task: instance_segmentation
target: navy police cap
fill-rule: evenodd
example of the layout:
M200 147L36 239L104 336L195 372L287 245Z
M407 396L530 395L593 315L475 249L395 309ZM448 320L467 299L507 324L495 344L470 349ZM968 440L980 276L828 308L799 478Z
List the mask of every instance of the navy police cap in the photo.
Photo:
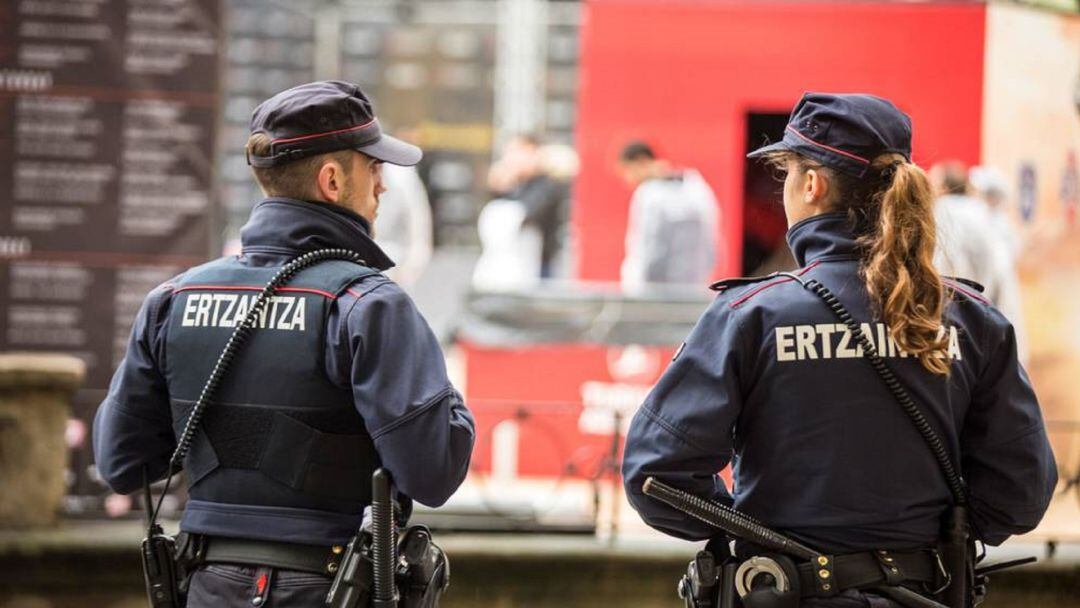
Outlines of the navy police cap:
M793 110L781 141L751 152L747 157L754 158L778 151L794 152L817 161L823 165L857 177L865 176L874 158L886 153L896 153L911 161L911 119L888 100L867 94L844 94L806 93Z
M303 84L277 94L260 104L252 113L251 134L263 133L272 140L270 156L258 156L248 153L248 163L256 167L272 167L311 156L347 149L354 149L376 159L396 165L409 166L417 164L423 156L419 148L382 133L371 102L357 84L332 80Z

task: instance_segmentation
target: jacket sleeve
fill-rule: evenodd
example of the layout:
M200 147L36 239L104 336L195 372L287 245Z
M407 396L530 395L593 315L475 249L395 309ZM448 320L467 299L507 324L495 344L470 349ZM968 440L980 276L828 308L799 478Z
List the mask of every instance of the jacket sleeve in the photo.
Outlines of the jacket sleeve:
M431 507L442 505L463 482L468 470L475 434L473 417L447 376L443 354L433 333L408 296L395 284L387 280L378 280L364 291L349 290L360 297L340 302L347 307L338 332L331 332L327 356L329 374L351 387L356 407L364 420L383 465L392 473L396 487L411 498Z
M998 545L1012 535L1030 531L1039 523L1048 506L1057 482L1057 469L1038 402L1026 372L1017 359L1017 341L1012 326L998 311L987 307L991 325L986 341L987 364L979 379L961 435L962 465L968 484L973 523L977 534L987 544Z
M170 458L176 444L171 421L169 396L165 381L158 364L163 346L162 326L171 297L171 287L163 285L148 294L134 322L125 355L113 377L107 395L98 408L93 425L93 448L97 470L105 482L117 493L127 494L142 488L144 466L152 482L165 476Z
M651 476L693 494L731 505L732 499L718 474L731 460L733 445L733 428L742 406L739 359L747 355L734 314L725 301L718 300L700 320L677 355L634 417L626 440L623 468L625 489L630 502L647 524L672 536L694 540L709 538L718 534L715 529L643 494L642 486L646 478Z

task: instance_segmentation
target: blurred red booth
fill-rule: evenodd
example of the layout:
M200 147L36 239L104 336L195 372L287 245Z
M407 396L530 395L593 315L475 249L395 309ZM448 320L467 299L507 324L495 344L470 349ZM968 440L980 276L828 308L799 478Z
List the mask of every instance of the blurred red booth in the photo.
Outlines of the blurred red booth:
M712 186L721 205L723 253L714 271L717 277L741 274L744 237L771 221L772 247L782 247L783 219L779 206L763 211L746 185L762 169L747 165L745 154L769 138L780 138L789 111L804 91L863 92L888 97L914 118L916 162L924 166L945 158L975 163L981 155L985 6L980 3L777 2L592 0L585 5L576 142L582 165L575 188L572 218L578 279L590 282L618 281L631 191L619 179L614 168L619 150L628 140L644 139L675 164L698 169ZM621 412L624 425L709 300L704 286L694 297L624 301L615 291L575 293L571 290L514 296L525 312L498 320L511 335L515 321L528 326L552 306L568 305L530 342L529 331L504 340L507 334L463 331L467 400L476 413L480 433L473 467L482 473L503 467L521 477L591 476L611 449L614 412ZM602 326L614 319L641 329L670 320L665 332L645 333L638 341L633 330L614 340ZM513 440L496 449L498 424L518 420ZM600 299L602 303L575 314L574 307ZM743 218L759 218L747 226Z

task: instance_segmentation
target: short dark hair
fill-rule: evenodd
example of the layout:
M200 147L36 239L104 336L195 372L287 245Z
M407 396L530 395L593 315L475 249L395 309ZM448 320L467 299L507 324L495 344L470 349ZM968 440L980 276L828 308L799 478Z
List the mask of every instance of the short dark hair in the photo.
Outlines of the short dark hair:
M958 161L948 161L940 164L940 187L946 194L953 195L966 195L969 191L968 171L964 164Z
M646 142L636 140L625 144L620 153L619 160L622 162L631 162L641 160L656 160L656 155L652 148Z
M302 200L310 199L313 195L311 191L313 178L326 160L334 160L347 170L352 159L350 150L342 150L305 158L272 167L251 167L256 180L267 196L287 197ZM254 156L270 156L272 141L266 134L260 132L251 135L247 143L247 152Z

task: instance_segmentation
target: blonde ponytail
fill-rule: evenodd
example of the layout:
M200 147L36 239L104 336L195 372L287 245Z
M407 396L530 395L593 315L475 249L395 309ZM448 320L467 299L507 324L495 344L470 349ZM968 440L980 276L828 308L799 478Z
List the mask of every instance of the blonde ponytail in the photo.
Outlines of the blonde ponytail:
M945 302L943 282L933 263L936 241L933 192L925 172L899 154L885 154L873 160L868 177L858 178L832 170L804 156L785 151L772 154L766 158L777 171L788 169L788 160L795 160L800 171L825 171L834 187L833 210L846 212L853 230L858 234L862 261L860 273L878 314L889 328L890 336L904 352L918 358L923 367L936 374L948 375L951 361L947 356L948 342L942 329Z
M916 356L926 369L936 374L948 375L950 366L946 355L948 343L941 330L944 311L944 289L941 278L933 263L936 241L936 228L933 209L934 199L925 171L898 155L890 154L876 158L872 167L882 175L882 187L872 202L873 209L865 217L872 221L876 211L876 222L868 222L868 233L860 240L866 248L861 273L872 301L879 307L882 318L898 346L910 355Z

